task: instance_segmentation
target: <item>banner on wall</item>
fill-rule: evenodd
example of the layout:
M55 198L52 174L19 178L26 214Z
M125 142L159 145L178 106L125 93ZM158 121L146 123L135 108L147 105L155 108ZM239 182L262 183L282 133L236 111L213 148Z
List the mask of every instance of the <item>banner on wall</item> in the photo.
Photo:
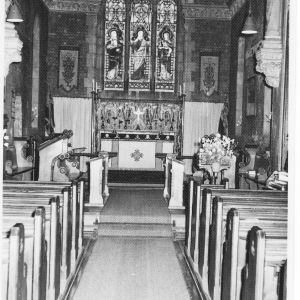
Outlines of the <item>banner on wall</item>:
M200 91L205 93L204 94L207 96L211 96L213 93L218 91L219 61L219 56L217 56L201 55L200 64Z
M78 63L79 53L78 49L69 49L65 48L67 49L60 49L59 56L59 87L61 87L68 91L72 90L73 88L77 88L78 84Z

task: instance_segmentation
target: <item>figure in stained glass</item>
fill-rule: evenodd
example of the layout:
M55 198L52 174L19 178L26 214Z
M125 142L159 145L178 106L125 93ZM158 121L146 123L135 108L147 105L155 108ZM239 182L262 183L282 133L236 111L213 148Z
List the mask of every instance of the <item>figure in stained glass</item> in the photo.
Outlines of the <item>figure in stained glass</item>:
M108 33L110 37L109 40L106 45L106 49L108 56L109 59L108 68L106 75L107 79L111 80L123 77L120 73L123 55L123 43L122 32L116 24Z
M132 67L132 72L131 79L135 80L139 80L148 79L149 74L147 74L146 69L147 69L146 62L147 58L149 55L149 48L150 46L149 35L148 33L143 26L138 26L133 34L131 42L131 47L132 53L131 57Z
M172 78L172 59L171 55L174 47L173 42L173 34L167 26L162 29L162 30L159 35L158 54L160 62L160 79L163 80L171 80Z
M174 0L158 0L157 11L156 46L156 71L157 77L155 83L155 88L157 91L174 92L175 86L175 71L176 49L176 39L177 17L177 6Z

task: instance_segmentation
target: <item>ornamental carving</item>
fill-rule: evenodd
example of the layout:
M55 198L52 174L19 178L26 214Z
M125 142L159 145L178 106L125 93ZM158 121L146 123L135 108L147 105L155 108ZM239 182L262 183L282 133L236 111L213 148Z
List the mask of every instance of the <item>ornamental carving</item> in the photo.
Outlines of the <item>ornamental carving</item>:
M265 75L266 84L272 87L277 88L279 87L280 80L280 76L282 64L282 55L283 55L280 41L274 40L276 41L263 41L262 45L263 46L256 51L256 61L257 59L256 71Z
M93 13L97 13L98 11L99 2L93 1L73 1L59 0L61 1L53 0L43 0L44 2L50 10L57 11L67 11L78 12Z
M99 100L95 102L99 102L96 106L97 108L95 117L97 130L102 131L134 131L155 132L159 132L163 133L168 132L177 132L181 124L181 112L180 105L174 104L145 103L129 102L103 102Z
M213 19L230 20L241 8L246 2L246 0L234 0L230 7L223 5L211 5L187 4L183 5L183 13L186 18L190 18ZM93 13L97 13L99 9L99 5L101 5L101 1L97 1L89 0L91 1L79 0L75 1L65 0L43 0L49 9L53 11L65 11L78 12Z
M230 9L226 6L215 6L217 7L212 6L202 5L193 4L183 5L183 14L186 19L213 19L230 20L231 18L231 13Z

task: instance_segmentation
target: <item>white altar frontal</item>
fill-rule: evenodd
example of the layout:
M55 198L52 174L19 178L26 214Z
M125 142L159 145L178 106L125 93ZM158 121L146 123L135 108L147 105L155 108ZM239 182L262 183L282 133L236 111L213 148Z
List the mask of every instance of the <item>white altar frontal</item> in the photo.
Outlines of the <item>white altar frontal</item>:
M156 157L156 154L169 153L173 153L174 147L174 141L170 140L148 139L141 140L137 139L128 140L120 139L107 138L105 139L101 139L101 151L113 152L117 154L116 156L111 158L109 164L109 169L141 170L163 170L163 162L161 158Z

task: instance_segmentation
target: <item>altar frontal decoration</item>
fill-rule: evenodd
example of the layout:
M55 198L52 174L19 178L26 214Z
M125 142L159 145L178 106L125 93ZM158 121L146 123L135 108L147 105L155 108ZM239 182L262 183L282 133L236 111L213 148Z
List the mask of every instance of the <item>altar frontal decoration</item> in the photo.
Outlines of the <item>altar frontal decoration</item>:
M105 26L105 50L104 85L104 89L109 90L124 90L124 55L125 47L124 43L125 33L125 23L126 13L125 2L122 0L114 1L116 0L106 0L106 10L105 17L106 15Z
M200 62L200 92L203 92L206 96L210 96L214 94L214 93L218 91L219 61L219 56L218 56L201 55Z
M156 60L156 74L157 74L155 86L156 91L174 92L175 82L175 78L176 36L177 10L176 3L172 0L163 0L159 2L157 8L157 30L156 37L157 35Z
M131 102L104 102L97 99L96 110L96 122L97 130L102 131L134 131L155 132L159 132L163 133L168 132L177 132L179 127L181 124L181 114L180 105L176 104L143 103Z
M59 54L59 87L61 87L67 91L71 91L73 88L77 88L78 86L78 65L79 53L78 49L75 49L67 47L65 48L61 48Z
M129 74L129 90L148 91L150 90L151 56L151 34L152 6L150 0L133 0L131 6L130 36L130 51Z
M200 148L198 153L199 157L199 165L212 165L212 168L216 167L217 168L222 169L230 167L230 161L233 154L233 150L235 147L235 141L226 136L222 135L218 133L216 134L212 134L209 136L207 135L199 140ZM218 172L217 170L213 172Z

